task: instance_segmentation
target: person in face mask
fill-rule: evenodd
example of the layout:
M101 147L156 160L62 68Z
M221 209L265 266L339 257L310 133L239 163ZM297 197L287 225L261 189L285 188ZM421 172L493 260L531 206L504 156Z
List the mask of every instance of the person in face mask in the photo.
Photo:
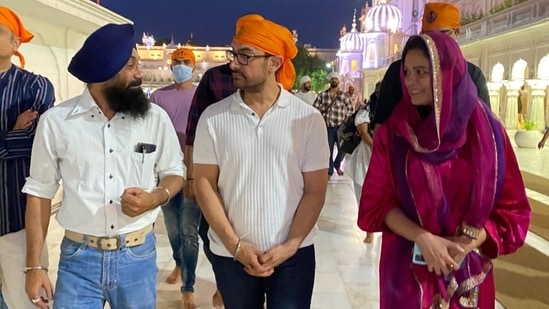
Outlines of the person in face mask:
M164 215L164 220L176 265L171 274L167 277L166 282L170 284L174 284L182 280L181 288L183 308L195 308L194 292L195 276L198 254L198 229L200 218L200 211L196 202L188 198L180 191L169 203L162 207ZM192 81L193 74L196 64L195 54L189 48L179 48L171 54L171 67L173 74L174 84L159 89L152 93L150 99L151 103L158 105L166 111L174 126L179 139L179 144L183 152L186 138L185 133L190 108L196 88Z

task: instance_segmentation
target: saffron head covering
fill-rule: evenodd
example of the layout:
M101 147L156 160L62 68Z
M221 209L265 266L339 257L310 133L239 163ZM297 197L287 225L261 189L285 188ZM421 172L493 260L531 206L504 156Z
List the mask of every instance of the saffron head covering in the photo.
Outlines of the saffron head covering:
M309 76L307 75L303 75L305 76L301 77L300 81L300 85L302 85L307 82L311 82L311 80Z
M178 48L172 53L171 58L172 63L173 65L174 60L178 58L181 59L190 60L195 67L196 63L196 59L194 54L192 50L187 48Z
M293 39L292 33L286 28L269 20L258 18L262 16L256 16L252 18L239 19L238 23L240 27L234 37L233 40L239 43L252 46L268 54L283 57L283 63L276 74L276 80L286 89L291 89L295 80L296 74L294 66L291 61L297 54L298 50Z
M248 15L241 16L241 17L237 19L236 24L235 34L236 34L243 24L249 21L260 20L264 20L264 19L261 15L257 14L246 14Z
M5 26L12 31L14 35L19 39L21 43L26 43L30 41L35 36L25 28L22 22L18 16L13 11L6 7L0 5L0 24ZM24 68L25 62L23 55L19 52L15 50L14 55L20 59L21 68Z
M135 31L133 25L129 24L113 24L112 23L103 26L91 34L85 41L82 47L73 57L68 67L68 71L74 76L83 82L88 83L94 83L103 82L111 78L119 72L128 61L135 46Z
M450 3L438 2L425 3L423 16L422 21L422 31L425 32L433 30L448 29L460 29L460 13L459 8L454 5Z

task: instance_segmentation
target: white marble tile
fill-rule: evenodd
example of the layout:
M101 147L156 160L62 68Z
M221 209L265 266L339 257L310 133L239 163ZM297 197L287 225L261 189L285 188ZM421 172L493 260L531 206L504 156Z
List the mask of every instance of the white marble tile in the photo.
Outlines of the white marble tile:
M312 300L311 309L326 309L330 308L345 309L358 309L351 306L348 298L348 294L345 292L335 292L331 291L321 292L316 292L316 288Z

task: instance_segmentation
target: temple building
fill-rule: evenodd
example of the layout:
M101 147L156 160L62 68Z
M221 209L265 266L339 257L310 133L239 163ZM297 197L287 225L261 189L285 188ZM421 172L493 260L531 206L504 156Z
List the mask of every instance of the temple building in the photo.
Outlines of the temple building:
M508 130L522 129L521 119L525 119L538 131L549 125L549 107L547 103L547 94L549 83L549 37L545 34L549 28L549 0L454 0L450 1L460 8L462 29L458 41L466 58L482 69L488 82L492 109L504 123ZM340 48L337 54L337 68L343 79L345 89L352 84L363 97L368 97L373 90L376 82L382 79L389 64L400 58L403 47L410 36L420 32L423 7L427 1L423 0L367 1L358 18L355 10L350 31L343 27L340 32Z

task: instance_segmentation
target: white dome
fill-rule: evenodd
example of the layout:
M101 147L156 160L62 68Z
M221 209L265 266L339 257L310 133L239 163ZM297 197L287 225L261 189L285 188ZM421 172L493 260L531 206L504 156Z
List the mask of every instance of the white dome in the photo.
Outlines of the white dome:
M393 33L398 31L401 27L402 19L402 15L400 11L397 7L390 4L382 3L370 9L366 17L366 32L388 32Z
M364 41L359 33L356 28L356 18L357 17L353 16L352 30L344 35L344 36L340 38L340 51L349 52L362 51L364 46Z
M356 51L362 51L362 50L364 46L363 39L359 33L353 28L354 29L350 32L344 35L340 40L340 50L343 51L349 51L347 52Z

